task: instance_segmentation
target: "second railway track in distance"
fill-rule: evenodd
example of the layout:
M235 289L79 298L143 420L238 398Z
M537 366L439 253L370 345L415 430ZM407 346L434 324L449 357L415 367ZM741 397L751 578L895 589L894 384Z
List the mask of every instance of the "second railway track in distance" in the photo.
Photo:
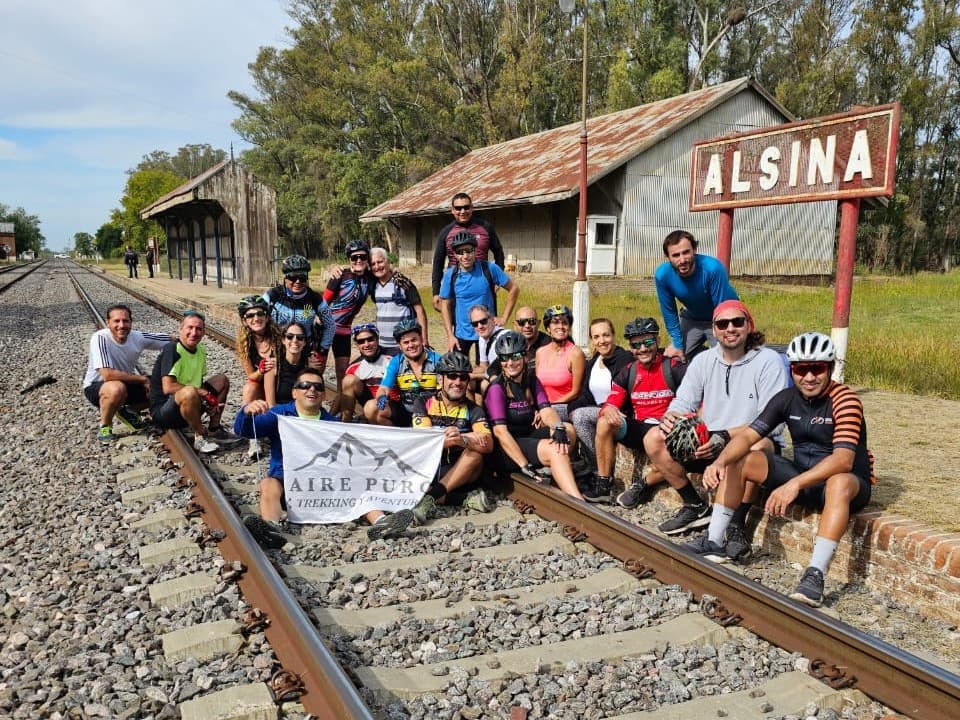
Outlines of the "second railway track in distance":
M216 570L176 558L150 572L125 571L134 580L213 574L213 598L192 598L180 609L143 607L154 626L190 628L190 622L216 616L233 591L225 585L256 582L253 566L262 564L282 575L299 607L270 618L272 623L310 622L286 633L314 632L343 669L328 667L330 674L345 673L358 688L337 713L318 704L318 678L308 677L302 706L288 702L276 712L294 718L310 710L329 717L449 718L738 717L882 717L886 706L915 718L958 717L958 677L819 613L808 610L727 570L704 566L661 536L632 532L628 522L516 480L490 515L445 508L431 523L394 540L368 542L362 528L354 524L293 528L286 548L263 555L234 517L226 519L225 557ZM206 460L207 469L241 513L254 511L258 468L244 457L241 446ZM134 517L156 514L167 498L125 510L131 543L196 541L204 525L215 526L214 515L235 512L200 496L199 516L153 538L133 531ZM160 672L155 649L144 651L155 671L127 694L149 697L151 679L168 701L155 714L172 705L185 715L205 693L195 693L181 703L177 664ZM241 686L222 656L196 664L222 674L202 673L207 695ZM80 449L99 456L91 431L95 418L74 390L63 397L74 405ZM293 675L308 675L303 649L285 649L277 639L276 657ZM211 351L211 369L231 372L236 387L241 381L230 349ZM172 329L173 321L156 316L136 305L135 328ZM78 280L97 288L93 300L101 309L119 297L100 280ZM63 340L78 341L81 367L90 328L77 326ZM273 656L266 654L259 675L246 673L252 683L274 675ZM106 491L122 506L116 472L102 481ZM166 471L167 496L186 497ZM193 685L196 669L179 664ZM192 483L206 470L196 466L189 472ZM44 292L32 291L33 302L47 302ZM162 470L165 456L157 456L154 469ZM194 467L177 449L173 457ZM260 644L259 629L247 641Z

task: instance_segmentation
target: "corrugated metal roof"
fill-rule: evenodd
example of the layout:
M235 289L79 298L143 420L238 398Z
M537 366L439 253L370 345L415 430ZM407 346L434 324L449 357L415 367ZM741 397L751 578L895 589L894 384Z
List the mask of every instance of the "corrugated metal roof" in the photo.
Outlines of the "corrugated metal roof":
M160 209L165 209L194 199L193 194L194 190L226 167L233 161L227 158L209 168L195 177L164 195L148 206L140 211L141 218L148 219Z
M552 202L575 196L579 190L580 121L547 131L475 150L362 215L361 223L401 216L431 215L448 211L452 193L462 190L469 193L478 209ZM647 148L695 119L724 100L748 87L757 91L789 118L790 114L751 78L742 78L694 92L598 117L588 119L588 184L592 184Z

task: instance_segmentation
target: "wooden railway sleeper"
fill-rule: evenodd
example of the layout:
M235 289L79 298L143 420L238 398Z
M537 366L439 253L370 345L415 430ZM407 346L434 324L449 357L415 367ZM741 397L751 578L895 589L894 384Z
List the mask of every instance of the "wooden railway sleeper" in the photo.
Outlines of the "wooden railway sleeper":
M184 515L188 518L199 517L204 512L204 508L198 501L192 500L186 504L184 508Z
M582 530L573 525L566 525L561 529L565 538L574 543L588 539L589 535Z
M809 670L809 674L815 678L822 681L833 689L837 690L855 686L857 680L856 676L848 675L843 668L833 665L827 665L826 661L819 658L815 658L810 661Z
M238 615L238 622L242 625L241 634L246 637L252 634L266 629L272 623L267 614L259 608L254 607L246 610Z
M655 576L656 572L655 568L645 564L643 558L629 558L624 561L623 565L626 572L641 580L651 578Z
M273 694L276 703L279 704L296 700L304 694L305 688L300 675L281 668L274 672L267 684Z
M219 572L219 581L224 584L237 581L245 573L247 569L245 565L239 561L234 561L228 565L224 565Z
M700 608L704 615L725 628L733 625L737 625L743 620L741 616L730 611L722 602L719 598L705 595L701 599Z

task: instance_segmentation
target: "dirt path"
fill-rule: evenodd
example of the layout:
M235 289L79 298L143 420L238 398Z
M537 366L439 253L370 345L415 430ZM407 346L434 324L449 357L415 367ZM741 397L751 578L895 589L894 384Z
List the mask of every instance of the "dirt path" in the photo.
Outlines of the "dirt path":
M868 428L868 442L874 454L878 481L874 491L871 504L887 512L904 515L945 531L960 532L960 494L957 489L960 478L960 402L860 388L856 388L863 402Z

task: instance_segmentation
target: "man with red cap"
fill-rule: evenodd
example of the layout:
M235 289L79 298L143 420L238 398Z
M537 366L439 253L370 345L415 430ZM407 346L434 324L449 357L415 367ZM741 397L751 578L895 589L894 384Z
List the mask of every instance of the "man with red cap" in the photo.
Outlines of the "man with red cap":
M687 473L701 473L717 457L731 437L744 430L766 405L773 396L787 385L784 363L778 353L764 346L765 334L756 331L753 319L745 305L740 300L727 300L717 305L712 317L712 331L718 344L699 354L690 362L683 380L661 423L661 432L649 432L644 439L644 447L651 461L685 502L676 515L658 527L670 536L710 524L710 507L689 481ZM695 459L682 464L672 457L666 445L666 437L678 418L698 413L709 431L709 439L696 449ZM735 511L727 531L726 548L734 560L743 560L751 553L742 529L753 498L746 498ZM775 447L784 445L779 431L756 442L756 449L775 451Z

